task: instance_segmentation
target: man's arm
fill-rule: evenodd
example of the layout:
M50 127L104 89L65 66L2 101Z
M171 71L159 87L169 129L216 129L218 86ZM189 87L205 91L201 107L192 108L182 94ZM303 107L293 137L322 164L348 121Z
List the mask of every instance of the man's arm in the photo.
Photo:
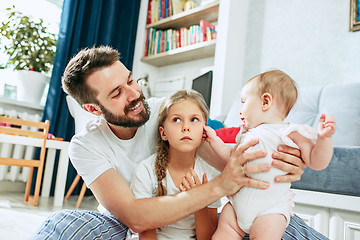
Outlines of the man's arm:
M194 190L175 195L143 199L136 199L133 194L126 181L120 175L115 169L109 169L99 177L89 186L92 191L99 202L118 219L127 226L136 232L141 232L145 230L152 229L175 222L212 203L226 194L220 183L221 179L216 179Z
M274 160L271 165L283 171L288 172L288 174L282 175L275 177L275 182L291 182L300 180L306 166L300 156L300 152L298 149L286 146L279 146L278 151L271 153ZM227 162L218 156L209 144L205 141L200 147L197 154L215 168L220 171L224 168ZM248 165L243 168L246 173L253 173L257 171L263 165ZM226 135L226 131L231 131L234 136L234 130L240 132L241 128L236 129L232 128L222 129L222 135ZM262 150L258 150L255 152L248 152L248 154L257 154ZM297 134L301 136L298 132Z
M209 205L224 196L234 194L244 185L264 189L268 187L268 183L245 177L241 170L245 162L257 158L265 156L261 151L257 153L248 154L243 152L248 148L258 143L254 140L253 142L238 146L232 153L227 165L225 167L219 177L194 189L174 195L144 199L136 199L127 183L116 170L112 169L107 170L94 181L89 187L99 202L123 223L135 231L139 232L160 227L177 221ZM258 166L258 172L268 171L271 166Z

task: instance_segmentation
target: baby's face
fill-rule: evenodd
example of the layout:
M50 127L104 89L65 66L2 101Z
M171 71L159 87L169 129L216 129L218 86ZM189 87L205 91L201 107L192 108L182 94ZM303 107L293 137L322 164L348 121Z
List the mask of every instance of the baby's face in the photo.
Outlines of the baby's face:
M240 114L241 118L245 125L245 128L249 129L255 127L259 125L263 122L264 115L262 109L262 102L256 86L256 80L252 80L244 86L241 92L241 96L242 108L240 112Z

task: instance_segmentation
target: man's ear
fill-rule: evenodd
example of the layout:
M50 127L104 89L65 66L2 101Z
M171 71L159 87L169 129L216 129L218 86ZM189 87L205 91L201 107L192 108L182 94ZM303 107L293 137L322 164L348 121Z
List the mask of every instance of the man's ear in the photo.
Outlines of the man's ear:
M262 100L262 109L263 111L267 111L270 107L272 104L272 95L269 93L264 93L261 98Z
M162 139L162 140L167 141L168 140L166 135L165 132L164 128L161 126L159 128L159 132Z
M82 106L84 110L85 110L97 116L99 116L103 113L102 112L99 107L99 106L96 105L91 103L84 103Z

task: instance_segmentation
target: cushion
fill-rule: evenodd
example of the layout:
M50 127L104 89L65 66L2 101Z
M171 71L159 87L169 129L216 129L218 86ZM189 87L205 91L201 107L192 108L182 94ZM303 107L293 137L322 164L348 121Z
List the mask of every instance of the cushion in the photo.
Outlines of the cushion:
M69 111L71 115L74 119L75 123L75 133L77 133L81 131L86 125L88 122L96 117L95 115L90 113L83 109L80 105L74 98L67 94L66 99L68 105Z
M240 118L240 112L242 104L241 101L241 92L239 91L236 95L231 107L224 121L225 128L226 127L239 127L242 123L241 119Z
M208 123L207 125L215 130L219 129L224 127L224 125L221 121L213 119L208 118Z
M236 143L236 137L240 130L240 127L233 127L229 128L221 128L216 130L216 134L221 138L224 143Z
M329 165L326 169L319 171L314 170L307 167L300 181L294 182L292 184L292 188L298 189L318 191L337 194L343 194L347 195L360 196L360 190L359 186L360 180L360 147L334 147L334 153L331 161Z

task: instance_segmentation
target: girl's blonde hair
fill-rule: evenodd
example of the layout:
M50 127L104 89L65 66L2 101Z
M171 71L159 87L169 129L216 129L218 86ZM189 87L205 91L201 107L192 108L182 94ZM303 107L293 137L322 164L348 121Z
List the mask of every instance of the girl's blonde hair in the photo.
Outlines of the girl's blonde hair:
M253 80L257 81L258 92L261 97L265 93L270 93L273 97L276 103L279 107L282 112L284 118L286 117L294 105L296 101L298 96L297 85L295 81L287 74L280 70L271 70L258 75L250 79L247 83Z
M180 90L165 99L161 106L159 111L158 122L158 130L160 126L163 127L165 121L168 116L171 107L175 104L181 102L185 100L189 100L193 102L198 105L202 112L206 124L208 117L209 111L204 99L201 94L196 91L192 90ZM156 196L162 196L167 195L166 187L162 184L162 180L166 177L166 169L169 161L168 154L169 146L169 142L162 139L158 131L157 148L157 153L155 165L155 170L157 177L158 185L157 189Z

